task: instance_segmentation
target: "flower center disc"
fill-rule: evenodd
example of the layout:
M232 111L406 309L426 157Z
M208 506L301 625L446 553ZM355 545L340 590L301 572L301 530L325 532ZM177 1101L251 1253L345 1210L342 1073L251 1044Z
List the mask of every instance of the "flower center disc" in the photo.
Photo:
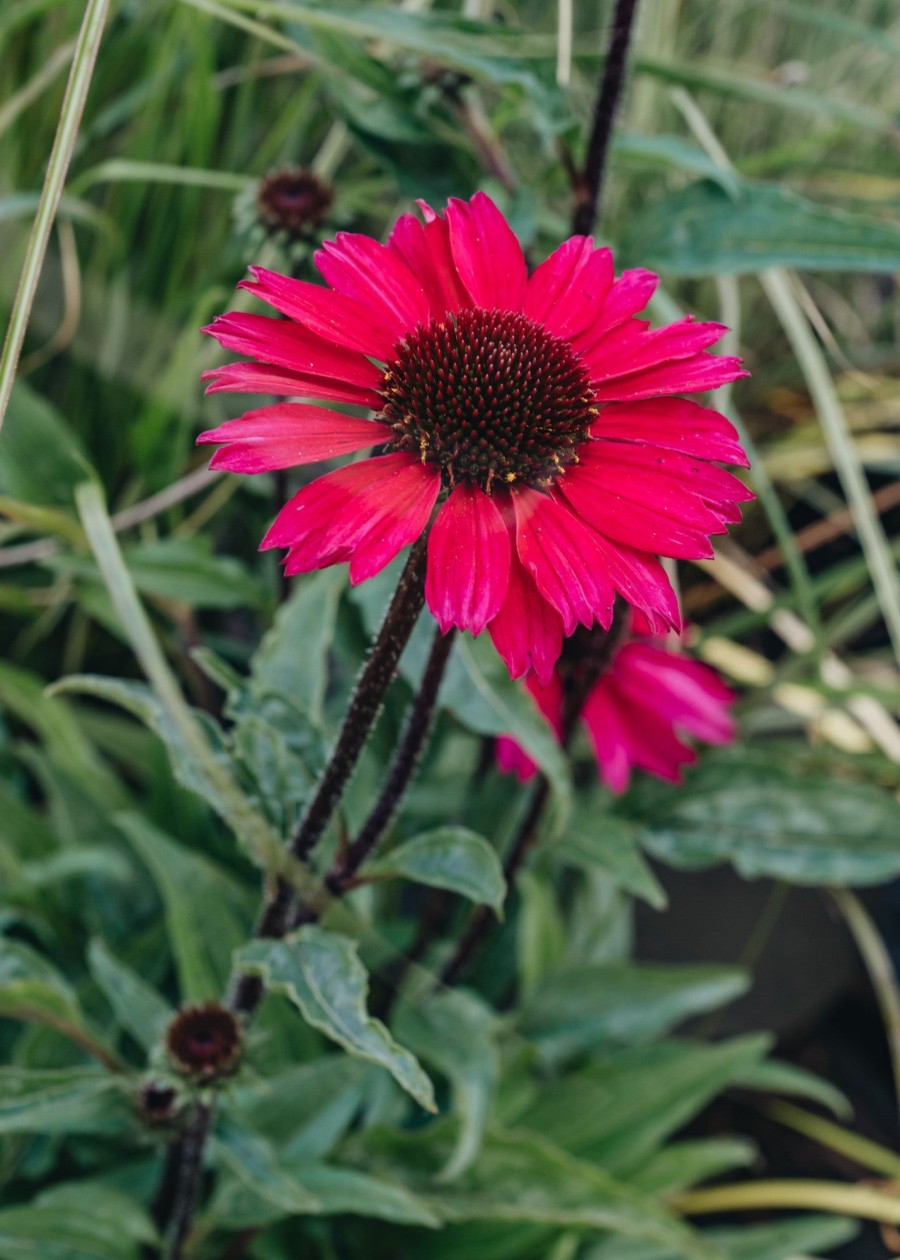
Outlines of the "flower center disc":
M576 447L588 438L590 425L597 413L587 373L571 347L525 315L515 312L477 308L464 310L416 329L398 345L395 359L386 368L381 389L384 421L394 429L393 449L416 452L422 460L439 465L446 485L472 481L487 492L516 482L544 487L567 465L577 460Z

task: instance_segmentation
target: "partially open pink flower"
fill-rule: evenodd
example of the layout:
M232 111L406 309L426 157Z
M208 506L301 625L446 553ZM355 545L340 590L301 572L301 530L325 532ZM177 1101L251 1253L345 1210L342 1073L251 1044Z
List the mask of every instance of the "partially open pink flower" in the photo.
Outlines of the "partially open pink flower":
M711 667L646 641L630 640L616 651L607 670L593 688L580 715L594 749L601 777L616 794L626 790L633 768L639 768L668 781L679 782L682 767L697 759L694 750L679 737L686 734L710 744L726 744L734 738L735 723L728 709L736 697ZM539 708L559 737L564 689L557 673L545 687L532 675L525 682ZM500 770L515 773L525 782L538 768L514 739L505 736L498 741L497 756Z
M211 390L266 393L372 409L373 420L302 402L283 402L256 409L201 435L198 441L223 443L211 466L249 473L282 469L376 447L379 454L339 468L303 487L279 514L261 546L287 548L287 574L348 562L353 583L372 577L429 527L426 600L441 628L486 629L515 678L532 669L547 683L563 642L578 624L608 626L617 591L659 630L680 625L677 601L657 557L710 557L709 537L739 518L738 502L753 498L743 483L709 461L747 464L733 427L716 411L672 395L705 391L744 375L738 359L707 354L725 327L686 319L656 331L634 316L647 304L658 278L640 269L614 277L612 254L583 236L568 240L529 277L518 240L493 202L481 192L468 201L452 200L442 216L422 205L424 224L411 214L400 217L386 246L364 235L341 233L315 256L328 289L254 267L244 286L287 319L229 312L207 329L225 348L252 357L209 372Z

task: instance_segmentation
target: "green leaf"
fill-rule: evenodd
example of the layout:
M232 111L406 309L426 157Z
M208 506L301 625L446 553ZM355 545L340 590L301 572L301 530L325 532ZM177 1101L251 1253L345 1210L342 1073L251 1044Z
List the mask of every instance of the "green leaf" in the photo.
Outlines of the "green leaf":
M129 1117L122 1096L122 1079L95 1067L82 1067L51 1070L33 1070L10 1067L0 1069L0 1134L26 1133L40 1134L115 1133L128 1125Z
M123 549L123 554L137 590L147 596L189 604L197 608L227 608L259 605L263 599L263 592L259 582L243 565L233 558L212 555L210 540L199 536L187 538L172 537L138 544ZM54 572L101 582L101 572L92 557L63 553L49 558L43 563Z
M5 1260L32 1260L39 1255L42 1260L140 1260L142 1248L159 1242L156 1231L143 1209L125 1194L96 1182L83 1181L56 1186L40 1195L30 1205L13 1207L0 1211L0 1256Z
M829 1082L793 1064L770 1058L754 1064L742 1076L739 1083L742 1087L763 1092L804 1098L818 1103L831 1111L838 1118L849 1119L853 1112L852 1104L842 1092Z
M102 940L98 938L91 942L88 952L88 960L93 977L109 1002L119 1023L148 1053L156 1046L172 1014L169 1004L135 972L111 954Z
M30 503L68 506L72 504L74 488L90 470L90 464L72 426L40 395L20 380L14 385L3 429L3 457L0 463L0 490L13 497Z
M480 904L486 904L499 911L505 898L506 885L498 855L485 838L463 827L444 826L422 834L398 846L382 858L367 865L366 876L382 877L386 876L403 877L429 886L447 889Z
M514 733L517 740L550 781L555 801L553 835L565 825L571 805L571 785L567 760L549 726L522 685L513 681L486 634L474 640L463 639L457 645L451 667L456 662L462 672L449 674L441 695L441 705L452 712L462 724L479 734L497 735Z
M347 578L339 567L298 578L290 598L279 608L272 627L262 640L252 662L250 689L256 699L273 696L285 699L311 722L321 724L323 702L328 679L327 663L329 650L333 640L338 603Z
M629 1180L647 1193L660 1197L667 1197L716 1176L752 1165L758 1157L758 1151L752 1142L738 1138L720 1138L677 1142L669 1145L653 1155L646 1163L630 1175Z
M823 270L892 272L900 267L900 228L895 223L849 213L811 201L777 185L742 181L734 198L719 185L703 181L650 202L631 217L621 248L624 261L648 266L669 276L706 276L718 274L753 274L764 268L783 267Z
M252 1083L235 1083L222 1102L223 1110L244 1127L250 1127L281 1146L283 1157L307 1161L324 1158L347 1130L358 1112L374 1069L361 1060L337 1053L263 1078Z
M138 815L122 813L115 817L116 823L150 870L164 904L169 937L178 970L182 999L189 1003L219 998L229 975L232 952L247 938L251 912L249 897L229 877L208 859L181 846Z
M455 1141L452 1124L440 1122L417 1134L396 1134L381 1130L364 1134L360 1144L380 1175L384 1170L403 1177L437 1215L447 1222L482 1220L548 1224L578 1228L609 1230L614 1234L665 1242L681 1256L700 1257L706 1253L695 1242L694 1233L650 1198L589 1163L572 1157L537 1135L523 1130L487 1133L479 1159L452 1183L435 1186L435 1178L445 1165Z
M889 792L873 785L806 774L798 776L782 765L769 760L743 765L728 758L709 759L676 790L650 789L640 822L642 843L657 857L676 866L694 869L729 860L744 877L768 876L802 884L834 884L865 885L883 881L900 873L900 804Z
M234 1176L268 1204L274 1206L283 1214L312 1213L320 1210L319 1200L302 1183L299 1179L283 1169L273 1146L257 1133L231 1125L222 1127L215 1140L214 1151L220 1162L226 1166Z
M0 936L0 1017L38 1023L56 1029L110 1066L116 1062L115 1054L98 1031L92 1028L81 1011L75 994L60 974L40 954L25 945Z
M242 970L261 977L269 991L281 993L298 1008L306 1020L349 1052L378 1064L388 1070L400 1086L409 1093L428 1111L436 1111L431 1083L413 1056L394 1041L386 1027L367 1013L368 975L359 959L355 942L310 924L281 941L261 940L253 941L238 952L234 963Z
M841 1217L806 1215L800 1218L762 1225L748 1225L704 1231L703 1236L716 1250L715 1254L730 1260L801 1260L813 1251L827 1248L829 1256L834 1248L855 1237L859 1230L858 1223ZM581 1260L675 1260L677 1253L668 1248L637 1243L608 1240L585 1251Z
M245 1168L243 1176L224 1183L214 1199L210 1215L218 1226L234 1229L265 1225L289 1215L310 1214L368 1217L406 1225L415 1225L433 1228L441 1226L440 1219L431 1212L422 1200L400 1184L351 1169L316 1163L289 1163L287 1167L276 1172L274 1181L250 1185ZM315 1197L316 1207L307 1209L283 1207L274 1202L273 1185L285 1191L284 1178Z
M53 685L52 694L71 692L93 696L125 709L145 724L164 744L175 779L183 786L206 802L239 835L250 858L260 863L277 862L282 857L282 846L279 838L267 821L251 804L233 781L233 767L222 728L207 714L190 710L206 743L208 756L222 772L214 778L186 741L183 730L153 691L145 684L94 675L72 675Z
M395 1022L398 1036L420 1057L443 1073L451 1083L453 1094L453 1112L460 1122L457 1143L438 1178L449 1181L460 1175L478 1156L491 1100L499 1073L499 1057L497 1045L497 1018L491 1010L471 993L449 990L429 996L416 1005L405 1003L399 1006Z
M596 788L586 793L578 793L574 814L563 834L551 850L552 854L568 864L586 871L600 870L611 878L615 886L644 900L656 909L664 908L667 896L641 853L636 828L626 820L609 813L606 795L602 789Z
M617 1051L575 1073L546 1083L537 1097L507 1115L507 1122L538 1132L565 1149L597 1162L617 1175L629 1175L644 1163L668 1136L685 1124L725 1087L742 1079L769 1049L768 1037L754 1036L711 1045L687 1041L669 1042Z
M528 997L521 1012L521 1031L537 1043L542 1054L551 1060L558 1060L602 1046L627 1045L651 1040L689 1017L721 1006L747 990L748 977L738 969L709 966L657 966L627 963L567 966L547 973Z

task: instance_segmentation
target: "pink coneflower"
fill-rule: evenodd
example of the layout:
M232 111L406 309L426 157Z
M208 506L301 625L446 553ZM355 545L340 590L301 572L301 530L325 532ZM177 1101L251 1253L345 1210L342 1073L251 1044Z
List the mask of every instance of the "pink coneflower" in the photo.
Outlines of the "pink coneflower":
M634 767L669 781L680 781L682 767L696 760L696 752L679 737L686 734L710 744L728 744L735 736L735 722L728 710L736 696L710 667L645 640L633 639L616 650L608 668L591 691L580 714L595 752L601 778L616 794L626 790ZM525 681L537 705L558 736L561 729L564 686L556 672L545 687L532 675ZM505 736L498 741L497 754L500 770L516 773L525 782L538 768L514 739Z
M532 669L547 683L563 641L579 624L608 626L616 592L642 611L656 630L679 626L678 603L657 557L710 557L710 538L739 518L738 502L753 497L741 482L709 461L747 464L733 427L717 412L673 394L707 391L743 375L738 359L705 353L726 329L688 318L656 331L635 316L648 302L658 277L641 269L614 276L612 254L585 237L571 237L529 277L520 245L499 209L481 192L468 201L452 200L442 216L422 204L424 224L411 214L400 217L386 246L364 235L341 233L315 256L328 289L254 267L244 286L287 319L229 312L206 329L227 349L252 357L211 371L210 390L266 393L372 409L374 420L301 401L268 405L202 434L198 441L223 443L211 466L249 473L272 471L377 447L379 453L332 471L303 487L279 513L261 547L285 547L288 575L349 561L351 583L370 579L429 527L425 600L442 629L488 630L513 677Z

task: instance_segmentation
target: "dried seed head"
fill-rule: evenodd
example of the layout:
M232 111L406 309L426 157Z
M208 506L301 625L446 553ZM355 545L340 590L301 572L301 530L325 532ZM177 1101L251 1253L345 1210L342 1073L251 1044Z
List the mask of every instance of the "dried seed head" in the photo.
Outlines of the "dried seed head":
M260 222L272 233L283 233L292 239L299 239L306 236L324 222L333 202L333 191L330 185L320 180L311 170L290 167L272 173L261 179L257 193L257 211Z
M231 1011L217 1003L212 1002L203 1005L183 1007L171 1021L166 1032L165 1044L169 1057L180 1072L200 1082L208 1082L232 1073L239 1063L242 1046L242 1033L237 1019Z

